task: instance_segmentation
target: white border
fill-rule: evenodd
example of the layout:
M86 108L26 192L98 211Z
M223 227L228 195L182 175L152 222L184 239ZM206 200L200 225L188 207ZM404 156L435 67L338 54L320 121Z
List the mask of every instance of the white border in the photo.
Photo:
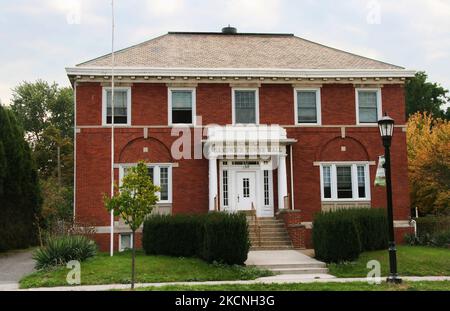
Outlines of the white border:
M324 202L348 202L371 201L370 176L369 162L356 162L348 161L350 162L341 161L343 162L321 163L320 166L320 178L321 200ZM337 198L337 173L336 166L351 166L352 182L352 198ZM358 191L357 166L362 166L360 165L364 165L365 173L365 178L366 198L358 198ZM323 166L331 166L330 174L331 182L331 198L324 198L323 183Z
M116 127L122 127L131 126L131 105L132 107L131 100L131 87L114 87L115 91L126 91L127 93L127 123L125 124L118 124L114 123L115 128ZM106 126L110 127L111 125L112 124L107 124L106 119L106 98L107 100L106 92L111 90L113 88L109 87L103 87L102 90L102 126Z
M302 125L319 126L322 124L321 115L321 89L319 88L294 88L294 124L297 125ZM315 91L316 93L316 122L311 123L307 122L298 122L298 98L297 93L304 91Z
M255 77L273 77L312 78L384 78L391 77L402 78L413 77L417 71L400 68L398 69L295 69L273 68L190 68L176 67L172 68L156 67L131 67L118 66L114 68L115 75L146 76L188 76L192 77L203 76L222 77L222 76ZM69 75L95 75L104 76L111 75L111 68L107 66L83 66L81 67L66 67L66 73Z
M259 88L247 88L235 87L237 88L232 88L232 124L235 125L240 125L253 124L258 125L259 123ZM255 123L236 123L235 110L235 91L254 91L255 93Z
M377 120L381 119L382 117L382 99L381 88L355 88L355 102L356 120L356 124L359 125L377 125L377 122L360 123L359 120L359 97L358 92L361 91L372 91L377 92Z
M173 163L146 163L146 167L154 167L154 173L153 179L154 185L160 186L160 167L168 167L168 200L160 200L160 192L157 193L159 200L156 204L161 203L168 204L172 203L173 181L172 176L172 171ZM119 163L119 186L123 185L122 184L122 180L124 176L124 168L136 166L138 163Z
M131 232L127 233L129 232L125 232L123 233L119 233L118 249L120 253L121 252L125 251L126 250L122 248L122 243L121 241L122 235L130 235L130 249L134 248L133 247L133 233Z
M168 87L168 125L171 126L187 126L196 125L196 88L180 87ZM192 123L172 123L172 92L174 91L191 91L192 105Z

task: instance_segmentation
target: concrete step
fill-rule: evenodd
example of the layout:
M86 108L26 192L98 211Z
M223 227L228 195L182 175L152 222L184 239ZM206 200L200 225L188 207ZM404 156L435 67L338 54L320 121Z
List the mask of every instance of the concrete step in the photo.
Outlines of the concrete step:
M261 243L256 242L252 243L251 241L251 246L258 247L281 247L279 246L286 247L284 246L292 248L292 245L290 241L282 242L266 242L262 241Z
M285 228L284 224L266 224L264 225L259 227L261 230L270 229L285 229ZM254 230L258 227L251 225L248 227L249 231Z
M291 246L287 246L283 245L285 246L253 246L249 249L252 250L290 250L294 248Z
M326 264L322 262L304 262L302 263L282 264L276 264L258 265L258 267L259 267L272 270L273 269L286 269L307 268L326 268Z
M255 241L256 242L260 240L262 242L268 242L272 243L281 242L289 242L290 244L291 240L287 237L267 237L259 239L255 237L254 238L250 238L251 241Z
M272 271L278 274L327 274L329 269L325 268L317 268L309 267L307 268L277 268L269 269Z

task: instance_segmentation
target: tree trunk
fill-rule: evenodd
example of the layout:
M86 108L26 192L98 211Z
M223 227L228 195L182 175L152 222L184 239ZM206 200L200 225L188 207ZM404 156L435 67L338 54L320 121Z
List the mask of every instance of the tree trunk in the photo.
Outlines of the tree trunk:
M132 231L132 268L131 285L131 289L134 290L135 276L135 231Z

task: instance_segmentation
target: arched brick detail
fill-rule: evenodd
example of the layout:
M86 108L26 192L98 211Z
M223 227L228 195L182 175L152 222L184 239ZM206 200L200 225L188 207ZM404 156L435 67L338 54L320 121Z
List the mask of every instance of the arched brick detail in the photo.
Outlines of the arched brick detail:
M129 142L124 146L120 152L119 159L119 163L134 163L142 160L146 162L161 163L168 163L173 161L170 150L165 144L156 138L150 137L146 139L143 137L139 137ZM144 152L144 148L147 148L148 152Z
M319 148L319 151L316 155L316 161L369 161L369 154L365 146L359 141L352 137L348 136L344 138L339 136L333 138L329 140Z

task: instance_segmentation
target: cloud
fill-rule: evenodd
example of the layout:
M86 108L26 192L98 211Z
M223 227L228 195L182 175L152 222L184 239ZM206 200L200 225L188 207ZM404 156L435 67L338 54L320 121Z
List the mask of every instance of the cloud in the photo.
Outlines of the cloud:
M223 13L217 12L222 15L222 18L228 19L230 24L238 25L244 27L257 29L265 31L271 30L275 27L277 27L280 21L281 4L279 0L229 0L225 2Z
M178 13L182 11L184 7L184 0L148 0L147 3L147 8L150 14L157 16L166 15L172 15L176 13Z

